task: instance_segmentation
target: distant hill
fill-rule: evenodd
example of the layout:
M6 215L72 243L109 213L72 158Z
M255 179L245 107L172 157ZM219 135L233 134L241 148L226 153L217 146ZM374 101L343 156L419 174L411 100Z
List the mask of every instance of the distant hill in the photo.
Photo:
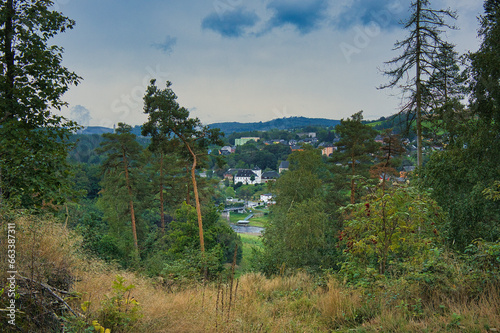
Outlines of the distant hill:
M77 133L80 134L87 134L89 135L94 134L98 134L100 135L106 133L113 133L115 129L111 128L104 127L98 126L90 126L86 127L82 130ZM141 126L137 125L132 128L132 133L138 136L141 136Z
M292 129L310 126L323 126L327 127L336 126L341 121L322 118L292 117L286 118L278 118L270 121L264 122L243 123L237 122L224 122L209 124L209 128L218 128L227 135L236 132L244 132L256 130L262 131L266 131L274 129ZM114 129L98 126L88 126L77 134L95 134L112 133ZM137 125L133 127L132 132L138 136L141 136L141 126Z
M89 134L87 135L95 134L112 133L113 131L113 129L99 126L90 126L86 127L82 130L77 133L80 134Z
M242 123L238 122L225 122L209 124L209 128L219 128L223 133L230 134L236 132L244 132L256 130L265 131L275 129L291 129L309 126L323 126L327 127L331 126L335 126L340 123L340 120L334 120L322 118L292 117L287 118L280 118L265 122Z

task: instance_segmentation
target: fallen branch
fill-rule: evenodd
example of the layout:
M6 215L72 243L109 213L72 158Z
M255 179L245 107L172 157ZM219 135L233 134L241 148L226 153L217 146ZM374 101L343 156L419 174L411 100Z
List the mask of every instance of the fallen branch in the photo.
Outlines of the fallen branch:
M37 281L26 277L24 277L19 274L17 274L20 278L26 281L30 281L39 285L48 291L53 296L59 301L71 312L77 317L82 316L81 314L77 314L65 301L65 300L54 292L55 291L66 294L70 294L69 292L60 290L56 288L54 288L42 282Z

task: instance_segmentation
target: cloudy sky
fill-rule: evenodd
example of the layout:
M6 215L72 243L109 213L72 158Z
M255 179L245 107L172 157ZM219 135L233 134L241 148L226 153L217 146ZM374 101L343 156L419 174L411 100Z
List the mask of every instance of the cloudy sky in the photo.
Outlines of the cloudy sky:
M55 0L55 8L76 21L74 29L58 36L53 42L65 48L64 65L84 78L64 96L70 107L62 112L87 124L110 127L116 123L141 124L147 119L142 112L142 98L150 79L155 78L160 88L169 79L180 104L188 109L205 124L224 121L254 122L293 116L319 117L333 119L345 118L362 109L367 120L395 114L400 103L397 91L376 89L387 80L380 72L385 62L399 54L391 49L396 41L405 37L406 33L398 23L408 15L409 0L155 0ZM433 8L450 8L458 12L457 31L449 31L443 37L456 44L459 53L477 49L478 15L482 14L482 0L433 0Z

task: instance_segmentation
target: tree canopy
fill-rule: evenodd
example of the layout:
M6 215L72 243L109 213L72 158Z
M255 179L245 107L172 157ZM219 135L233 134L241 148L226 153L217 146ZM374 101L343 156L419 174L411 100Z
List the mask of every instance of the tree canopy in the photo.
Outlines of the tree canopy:
M10 199L23 206L41 205L62 202L70 188L66 183L68 175L68 166L66 162L66 155L69 148L68 135L76 128L76 124L52 113L52 109L59 109L65 104L62 100L62 95L68 90L70 85L79 83L80 78L62 65L62 48L48 43L52 37L73 27L74 21L51 9L52 1L28 1L8 0L3 2L0 11L0 54L2 75L0 77L0 190L3 197Z

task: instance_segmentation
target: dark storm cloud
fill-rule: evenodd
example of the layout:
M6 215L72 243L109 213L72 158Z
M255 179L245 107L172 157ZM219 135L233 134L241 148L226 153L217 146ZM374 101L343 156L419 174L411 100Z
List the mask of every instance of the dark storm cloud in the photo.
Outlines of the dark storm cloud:
M218 33L224 37L235 38L243 36L246 32L246 28L250 28L256 25L256 24L260 19L254 12L250 12L241 7L235 9L229 10L219 13L213 13L204 18L202 22L202 28L204 29L211 30Z
M268 23L268 29L290 25L294 26L301 34L306 34L318 28L320 23L326 18L326 12L328 5L328 0L300 1L273 0L268 4L267 8L273 11L273 15Z

